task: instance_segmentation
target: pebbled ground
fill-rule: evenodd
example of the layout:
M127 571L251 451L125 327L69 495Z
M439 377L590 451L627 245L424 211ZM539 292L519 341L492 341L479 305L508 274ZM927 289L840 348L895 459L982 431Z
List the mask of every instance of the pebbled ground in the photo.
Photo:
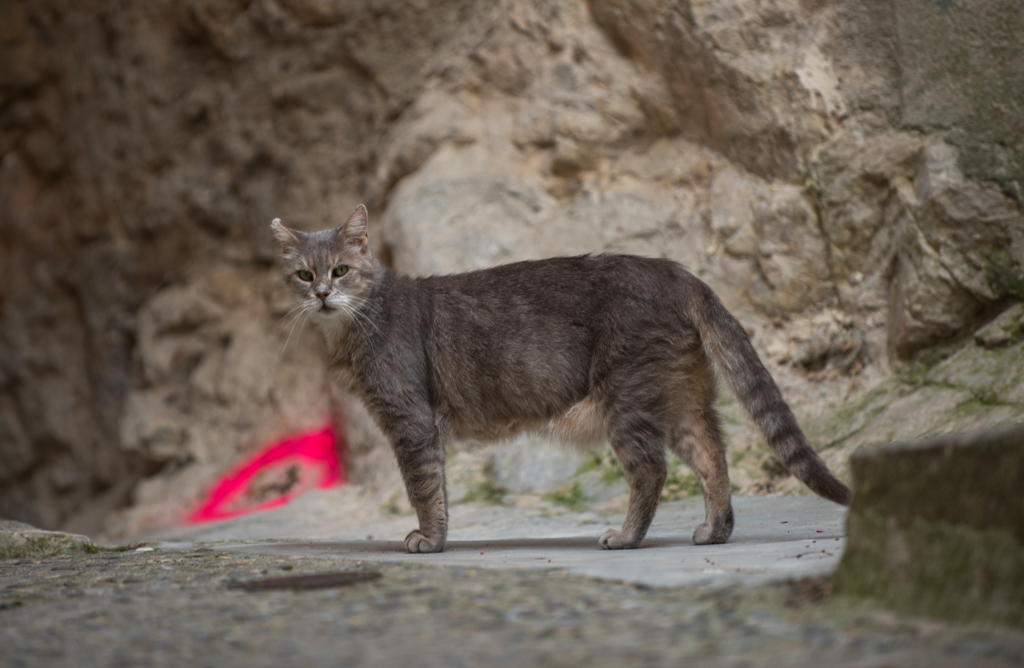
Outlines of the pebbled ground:
M216 546L167 549L158 546L147 552L114 552L0 562L0 666L393 666L649 665L738 666L1010 666L1024 664L1024 634L901 619L848 602L829 599L827 578L756 587L654 588L587 578L560 571L450 567L222 552ZM270 577L303 575L339 571L375 571L379 579L326 589L252 592L231 588L232 584Z
M183 532L172 541L0 561L0 667L69 666L519 666L1024 666L1024 633L992 627L971 627L896 617L855 600L832 596L828 575L841 548L813 563L807 555L778 560L784 569L749 577L724 566L730 551L764 562L773 549L788 553L813 541L842 545L842 510L814 499L738 499L737 542L707 549L687 543L700 506L683 501L661 507L647 548L617 554L598 549L596 539L606 522L587 512L544 517L510 507L462 506L454 513L452 549L440 555L404 555L400 533L412 518L401 516L377 525L371 541L362 522L331 526L330 517L310 511L335 497L323 494L284 512ZM294 586L312 584L309 575L338 573L379 572L377 579L345 584L314 589L248 591L237 586L270 578L299 577ZM552 562L533 558L543 552Z

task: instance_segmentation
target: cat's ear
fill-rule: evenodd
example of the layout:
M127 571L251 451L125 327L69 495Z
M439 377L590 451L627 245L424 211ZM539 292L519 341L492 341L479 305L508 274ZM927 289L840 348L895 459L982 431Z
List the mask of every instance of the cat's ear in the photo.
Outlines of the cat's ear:
M367 230L368 218L368 213L366 208L363 204L359 204L344 226L338 231L338 238L342 241L344 245L357 245L363 248L367 248L368 244Z
M275 237L281 245L284 252L297 249L300 245L300 241L299 237L302 233L297 231L291 230L283 225L280 219L274 219L271 223L271 229Z

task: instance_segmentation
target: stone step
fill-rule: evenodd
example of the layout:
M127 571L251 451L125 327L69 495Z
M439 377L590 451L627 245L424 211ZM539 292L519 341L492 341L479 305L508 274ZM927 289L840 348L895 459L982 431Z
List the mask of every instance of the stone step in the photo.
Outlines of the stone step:
M834 578L837 593L870 598L897 611L964 622L992 622L1024 627L1024 424L1002 430L943 436L927 441L861 449L850 459L854 493L848 518L848 545Z

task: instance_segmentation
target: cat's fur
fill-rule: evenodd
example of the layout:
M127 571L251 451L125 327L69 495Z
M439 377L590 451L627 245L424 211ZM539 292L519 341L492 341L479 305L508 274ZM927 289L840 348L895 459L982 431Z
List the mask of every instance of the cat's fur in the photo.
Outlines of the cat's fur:
M468 273L415 279L391 272L374 260L367 241L367 211L361 204L343 227L308 234L286 228L276 219L271 226L283 249L284 273L326 341L329 369L340 386L362 400L392 444L419 526L404 541L409 552L442 551L447 535L447 505L444 471L446 441L459 438L504 439L524 430L547 431L579 446L610 440L632 491L623 529L606 531L598 542L605 548L637 548L651 523L666 476L666 446L679 455L696 473L705 494L706 519L693 534L695 544L726 542L734 528L725 446L715 408L716 367L753 419L780 461L819 496L847 505L850 490L833 476L811 447L743 329L708 286L673 261L622 255L578 256L516 263ZM348 267L343 277L332 276L333 268Z

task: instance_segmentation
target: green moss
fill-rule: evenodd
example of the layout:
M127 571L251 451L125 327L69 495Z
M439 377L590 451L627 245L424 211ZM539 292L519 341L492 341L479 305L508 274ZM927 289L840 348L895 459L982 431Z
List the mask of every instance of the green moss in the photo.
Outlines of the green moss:
M381 505L380 509L383 514L390 515L400 515L405 514L399 505L401 492L395 492L389 497L385 503Z
M1012 325L1006 329L1011 344L1019 342L1024 336L1024 326L1019 322L1014 325Z
M885 411L891 402L894 392L890 386L881 386L868 392L857 401L845 404L832 413L816 417L807 418L803 422L804 429L818 450L839 446L845 441L863 430ZM766 443L758 451L767 454L769 450Z
M907 361L905 365L897 369L896 378L911 390L926 384L926 376L940 363L952 355L959 346L949 345L936 345L919 351Z
M930 379L929 375L941 364L949 360L962 351L967 346L974 345L963 338L959 338L930 346L917 352L896 370L896 379L900 386L899 391L901 396L908 394L925 385L934 384L934 380Z
M848 528L851 539L834 580L836 594L866 598L899 612L965 622L986 621L1024 627L1024 548L1009 531L977 529L964 525L916 518L905 525L900 525L876 513L864 512L850 515Z
M989 389L987 389L974 391L974 395L978 402L986 406L992 406L1001 404L997 393Z
M1024 269L1017 265L1006 249L999 248L989 253L983 258L986 281L991 289L1001 298L1014 297L1024 300Z
M986 403L976 398L973 398L957 405L950 416L950 418L957 422L962 421L967 418L972 417L980 413L984 413L987 409Z
M661 493L660 498L661 501L671 501L678 500L701 494L702 490L698 479L693 473L684 469L676 469L670 472Z
M972 398L957 405L947 416L950 423L957 424L983 424L990 421L986 417L1005 406L1012 407L1016 405L1002 402L996 393L989 391L977 391Z
M577 470L576 475L581 475L595 471L599 471L602 482L612 484L622 479L624 474L610 445L606 443L599 448L593 451L587 459Z
M504 505L504 498L508 494L508 490L494 483L495 478L493 462L487 460L482 467L479 476L476 480L471 483L466 493L457 503L480 503L492 505Z
M608 485L613 484L624 478L624 473L621 468L621 467L616 464L616 466L604 468L601 473L601 481Z
M582 475L601 468L601 461L600 456L594 455L587 458L576 471L576 475Z
M570 510L579 512L588 508L588 499L577 481L570 484L551 491L543 496L544 499L565 507Z
M508 494L507 490L493 483L488 477L472 484L465 495L457 503L481 503L491 505L504 505L504 497Z
M57 532L29 530L25 531L0 532L0 559L30 558L35 559L67 554L95 553L102 550L85 537Z
M1018 343L1024 336L1024 331L1022 331L1022 324L1020 320L1014 320L1006 324L1002 325L1001 330L1006 340L1000 342L1001 345L1012 345Z
M729 465L734 467L740 465L748 456L751 451L749 450L740 450L738 449L729 451L728 455L729 459Z

